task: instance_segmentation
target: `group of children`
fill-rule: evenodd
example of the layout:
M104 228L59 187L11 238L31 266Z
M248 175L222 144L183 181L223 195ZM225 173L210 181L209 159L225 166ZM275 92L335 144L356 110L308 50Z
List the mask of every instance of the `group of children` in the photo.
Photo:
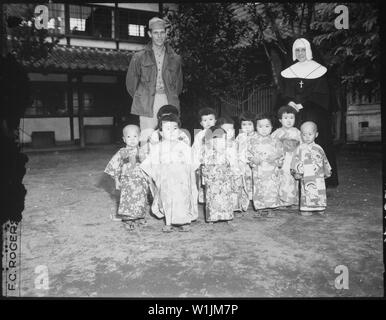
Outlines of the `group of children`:
M331 175L331 167L323 150L315 141L318 133L316 124L309 121L302 124L299 131L295 126L296 110L290 106L282 106L278 111L278 119L282 126L273 132L273 121L268 114L256 115L250 112L243 112L240 117L240 131L236 138L234 121L227 117L216 118L216 112L210 108L204 108L199 111L200 124L203 128L195 135L192 147L188 132L182 129L178 109L168 104L158 111L158 127L145 142L140 144L141 132L137 125L128 125L123 130L123 140L126 145L115 154L104 171L115 179L116 188L121 191L118 212L114 219L121 220L130 231L147 222L146 217L150 209L154 215L165 220L164 232L170 232L177 228L181 231L188 231L190 223L198 218L198 203L204 204L206 221L211 224L218 221L225 221L231 225L235 212L246 212L252 201L255 217L274 216L276 210L299 210L302 215L312 215L315 211L323 215L326 207L326 194L325 179Z

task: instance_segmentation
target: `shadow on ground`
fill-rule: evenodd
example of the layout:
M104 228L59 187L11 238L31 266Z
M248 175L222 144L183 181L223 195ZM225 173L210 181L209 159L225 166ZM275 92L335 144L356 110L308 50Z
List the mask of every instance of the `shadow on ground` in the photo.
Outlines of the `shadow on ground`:
M28 172L24 179L27 190L26 207L22 224L22 295L66 297L80 296L145 297L153 296L166 297L324 297L383 296L382 227L382 204L381 153L361 154L341 150L338 159L341 186L335 189L328 189L328 207L327 216L302 217L293 212L278 212L277 217L256 219L251 210L245 215L236 215L234 228L220 223L210 227L204 222L202 212L199 220L193 224L191 232L164 234L160 231L164 221L149 216L147 227L136 232L127 232L119 222L112 222L108 215L116 210L114 183L103 171L108 161L116 150L113 146L99 149L29 155ZM338 275L334 272L337 265L346 265L349 271L349 290L337 290L333 282ZM49 274L49 290L35 289L35 268L39 265L47 266Z

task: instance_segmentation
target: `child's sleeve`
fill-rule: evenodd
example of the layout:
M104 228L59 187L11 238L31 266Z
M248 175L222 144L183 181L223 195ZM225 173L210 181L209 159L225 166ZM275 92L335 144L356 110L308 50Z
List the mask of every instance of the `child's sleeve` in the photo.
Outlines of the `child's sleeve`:
M299 129L295 128L296 129L296 133L295 137L296 135L296 140L299 141L300 144L302 140L301 137L301 131Z
M276 129L271 135L272 138L276 139L280 139L280 130L278 129Z
M185 143L189 146L191 146L190 139L187 133L184 131L180 129L179 140Z
M139 162L142 163L147 157L149 153L149 148L148 144L144 144L146 145L140 147L138 153L139 158Z
M303 174L303 168L301 159L300 154L300 147L297 147L292 158L292 160L290 166L290 171L294 176L295 178L299 179L299 175Z
M159 167L159 144L157 144L151 149L149 154L148 155L140 165L140 167L143 171L145 173L157 183L157 179Z
M122 164L121 150L119 150L112 158L109 162L104 171L104 172L113 177L119 177L121 172Z
M202 160L199 154L191 147L190 146L191 162L193 171L198 169L200 165Z
M237 148L235 144L234 146L228 149L227 150L227 158L229 163L231 167L231 169L234 175L240 175L241 173L239 166L239 164L237 154Z
M148 140L148 143L149 141L152 145L153 144L159 143L159 130L154 130L156 131L153 131Z
M282 167L284 161L285 153L284 146L282 142L278 139L276 139L275 147L276 151L276 163L278 167Z
M326 178L330 177L332 173L332 169L327 157L325 154L324 150L321 148L323 160L323 164L324 174L325 178Z

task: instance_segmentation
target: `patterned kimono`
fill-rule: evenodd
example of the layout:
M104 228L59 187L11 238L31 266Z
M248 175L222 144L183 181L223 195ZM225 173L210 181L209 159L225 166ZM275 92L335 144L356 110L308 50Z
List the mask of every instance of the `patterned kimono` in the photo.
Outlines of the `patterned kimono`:
M166 225L174 224L179 225L187 224L198 218L197 197L197 191L195 181L194 170L198 168L198 164L194 164L191 153L191 147L185 143L180 141L175 141L163 140L152 147L148 156L143 162L140 167L154 181L155 187L155 193L152 208L152 212L158 217L165 217Z
M279 167L280 161L284 156L284 151L282 143L280 141L269 136L264 137L259 135L257 135L251 139L250 143L249 152L250 156L259 158L261 162L257 165L252 165L253 185L253 203L256 210L280 207L279 192L279 186L280 182L279 177Z
M236 176L241 174L237 167L237 162L236 153L232 152L233 150L228 147L226 153L219 154L213 147L213 143L208 143L203 146L202 164L201 168L202 176L205 182L205 190L206 218L207 222L213 222L223 220L233 220L233 212L235 208L234 195L237 188L234 184Z
M299 205L299 197L298 192L299 186L299 182L295 180L290 171L290 168L294 152L296 148L300 143L301 139L300 131L297 128L293 127L288 129L280 128L274 131L271 136L274 138L279 139L283 144L284 152L285 152L283 165L279 172L280 185L279 186L279 197L281 206Z
M232 159L232 174L233 172L232 180L232 192L231 196L233 205L233 211L247 211L249 203L249 200L244 178L242 171L240 168L240 163L238 160L238 155L237 144L234 138L227 141L227 151L229 154L229 158Z
M123 216L129 220L133 220L145 217L147 212L149 211L148 194L149 189L147 180L139 166L141 161L145 157L143 150L136 147L124 147L119 150L112 158L105 169L104 172L119 180L121 189L118 214Z
M327 203L326 198L326 193L325 178L330 177L332 172L331 168L324 151L321 146L320 146L314 142L310 144L302 143L296 150L291 165L291 171L295 174L302 175L300 182L301 187L300 194L300 211L324 211Z
M200 158L203 153L203 141L205 134L206 130L201 130L196 134L194 138L194 142L192 146L192 149L193 155L197 162L201 163L202 158ZM204 183L205 183L202 178L201 170L196 171L196 180L198 192L198 202L201 203L205 203L204 188Z
M244 182L248 196L248 201L242 205L248 207L250 199L252 201L253 193L252 169L249 164L248 155L248 151L250 144L252 138L257 136L257 132L254 132L248 135L246 133L240 132L236 139L237 144L240 167L243 172L243 176Z

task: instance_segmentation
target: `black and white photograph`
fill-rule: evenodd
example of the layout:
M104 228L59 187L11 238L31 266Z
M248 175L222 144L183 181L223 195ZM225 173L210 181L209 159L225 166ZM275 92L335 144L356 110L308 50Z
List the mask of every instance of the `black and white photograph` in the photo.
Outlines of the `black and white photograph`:
M379 2L178 2L174 3L41 1L0 3L1 34L1 141L4 146L1 158L2 298L201 298L233 298L228 304L212 308L197 305L189 314L238 315L237 298L384 298L384 253L385 229L381 116L381 8ZM183 317L187 311L155 304L145 314Z

